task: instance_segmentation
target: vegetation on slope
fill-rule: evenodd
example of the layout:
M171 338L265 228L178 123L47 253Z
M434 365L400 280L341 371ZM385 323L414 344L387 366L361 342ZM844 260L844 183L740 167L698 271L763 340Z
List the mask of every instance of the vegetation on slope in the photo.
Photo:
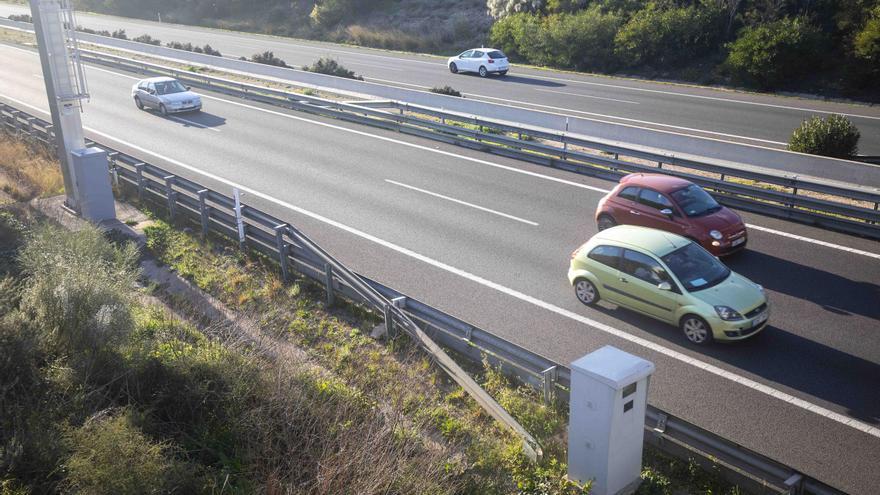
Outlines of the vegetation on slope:
M671 78L711 84L738 84L764 90L794 90L830 94L843 94L869 99L878 98L876 78L880 73L880 2L876 0L663 0L457 0L439 5L425 0L262 0L256 4L234 0L199 0L185 3L163 0L147 4L133 0L77 0L79 8L136 17L190 23L387 48L450 54L469 47L490 43L508 52L514 60L567 69L629 74L653 78Z

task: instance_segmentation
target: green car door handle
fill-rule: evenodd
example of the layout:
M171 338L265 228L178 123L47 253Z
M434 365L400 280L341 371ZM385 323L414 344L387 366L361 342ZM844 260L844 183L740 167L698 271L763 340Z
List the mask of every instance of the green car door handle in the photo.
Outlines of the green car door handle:
M628 283L628 280L622 277L618 279L620 280L620 281L624 283Z

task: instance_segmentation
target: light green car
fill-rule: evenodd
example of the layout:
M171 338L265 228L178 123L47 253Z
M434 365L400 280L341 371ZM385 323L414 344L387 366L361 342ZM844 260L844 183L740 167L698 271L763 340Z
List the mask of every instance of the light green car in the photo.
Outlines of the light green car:
M639 226L621 225L599 232L572 254L568 277L579 300L586 305L595 305L601 298L679 327L691 342L702 345L717 340L741 340L757 334L767 325L770 311L767 295L761 286L732 271L702 247L688 239L671 233Z

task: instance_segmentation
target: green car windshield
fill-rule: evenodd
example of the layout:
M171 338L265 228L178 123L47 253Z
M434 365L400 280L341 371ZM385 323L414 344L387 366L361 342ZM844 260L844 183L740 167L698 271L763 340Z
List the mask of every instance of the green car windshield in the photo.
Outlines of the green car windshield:
M689 292L699 291L716 285L725 280L730 275L730 269L705 250L694 243L689 244L660 258Z

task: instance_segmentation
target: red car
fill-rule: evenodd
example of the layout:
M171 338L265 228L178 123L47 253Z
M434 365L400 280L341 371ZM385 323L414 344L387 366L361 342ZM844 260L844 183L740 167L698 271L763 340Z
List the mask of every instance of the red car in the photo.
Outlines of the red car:
M738 214L716 202L714 198L699 186L685 179L659 174L637 174L625 175L616 187L599 202L595 217L600 231L618 224L628 224L649 227L672 232L692 239L716 256L725 256L745 248L747 241L747 232L742 219Z

